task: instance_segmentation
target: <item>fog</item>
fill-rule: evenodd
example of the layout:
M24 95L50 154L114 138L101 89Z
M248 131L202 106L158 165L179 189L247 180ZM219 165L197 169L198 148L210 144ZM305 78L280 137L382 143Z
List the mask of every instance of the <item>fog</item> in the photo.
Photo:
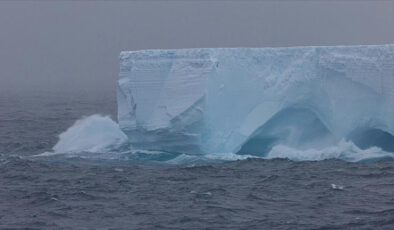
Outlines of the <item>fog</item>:
M69 91L100 92L115 91L119 69L118 57L121 50L160 49L202 47L267 47L290 46L381 44L394 43L394 1L251 1L186 1L26 1L0 1L0 90L21 92L42 91L65 92Z

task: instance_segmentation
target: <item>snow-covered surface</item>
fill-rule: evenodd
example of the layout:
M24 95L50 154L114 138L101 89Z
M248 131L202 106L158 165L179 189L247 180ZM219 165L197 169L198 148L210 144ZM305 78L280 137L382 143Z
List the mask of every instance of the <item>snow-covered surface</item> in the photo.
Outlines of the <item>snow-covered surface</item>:
M133 146L140 149L170 151L195 154L220 153L232 153L251 154L260 149L267 154L275 145L286 146L302 150L309 149L324 149L350 137L359 130L377 129L389 134L394 134L394 45L371 46L311 47L277 48L227 48L205 49L123 51L120 56L121 68L118 89L118 120L120 128L125 132Z

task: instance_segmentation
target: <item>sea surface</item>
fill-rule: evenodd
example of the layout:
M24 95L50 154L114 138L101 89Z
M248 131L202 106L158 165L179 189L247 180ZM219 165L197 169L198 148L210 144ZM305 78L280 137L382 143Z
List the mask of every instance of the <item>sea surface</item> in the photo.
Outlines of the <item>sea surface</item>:
M160 164L160 157L150 157L149 153L126 152L120 157L111 157L112 152L102 153L104 157L97 157L91 153L50 155L41 153L53 152L52 148L58 143L60 135L82 117L97 114L108 115L116 121L116 101L115 92L89 93L85 92L65 93L54 92L14 93L0 92L0 229L394 229L394 161L381 159L372 161L350 162L338 159L327 159L315 161L305 160L293 161L285 158L265 159L246 158L241 160L186 161L182 164Z

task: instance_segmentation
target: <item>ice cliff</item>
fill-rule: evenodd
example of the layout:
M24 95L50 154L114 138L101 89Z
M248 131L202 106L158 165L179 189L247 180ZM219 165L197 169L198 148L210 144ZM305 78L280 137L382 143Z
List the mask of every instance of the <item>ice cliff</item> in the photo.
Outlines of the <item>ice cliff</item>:
M134 148L195 154L216 153L233 153L259 155L267 154L276 145L283 145L302 150L324 148L338 143L344 139L352 141L361 148L376 146L394 153L394 45L374 46L303 47L285 48L230 48L128 51L120 54L121 67L118 85L118 117L119 127L127 134Z

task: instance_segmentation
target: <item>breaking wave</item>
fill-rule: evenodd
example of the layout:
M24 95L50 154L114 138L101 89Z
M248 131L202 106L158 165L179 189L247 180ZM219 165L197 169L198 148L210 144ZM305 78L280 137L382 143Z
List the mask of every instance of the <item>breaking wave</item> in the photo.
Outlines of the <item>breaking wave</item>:
M375 146L371 146L364 148L358 146L350 140L342 140L331 146L318 149L311 148L307 149L298 149L281 144L273 145L267 153L262 154L255 149L255 153L242 154L232 153L212 153L204 155L189 155L181 153L157 151L151 151L135 149L129 142L128 138L114 121L108 116L104 116L95 114L78 120L69 128L59 136L59 140L53 148L53 152L47 152L37 155L43 157L57 156L86 158L93 159L107 159L126 160L138 162L150 162L163 163L171 165L188 164L193 164L239 160L250 158L261 158L266 159L281 158L285 158L296 161L315 161L329 159L339 159L351 162L358 162L384 160L394 160L394 152L385 151L380 148ZM266 152L266 147L261 150Z
M78 120L69 128L64 132L59 135L59 140L53 148L53 152L47 152L40 155L66 154L65 153L71 154L86 153L88 152L93 153L101 153L115 150L126 145L128 141L127 137L120 129L117 123L112 120L109 116L104 116L95 114Z

